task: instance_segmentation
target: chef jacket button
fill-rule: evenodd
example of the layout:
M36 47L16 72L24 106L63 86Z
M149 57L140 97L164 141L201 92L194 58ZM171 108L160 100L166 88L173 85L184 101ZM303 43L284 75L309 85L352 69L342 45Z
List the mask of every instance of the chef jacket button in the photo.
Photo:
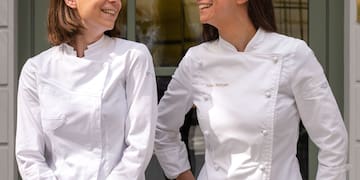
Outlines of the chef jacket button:
M260 164L259 169L264 172L266 169L267 168L263 165L261 165Z
M267 136L268 135L268 131L266 130L262 130L261 133L262 135Z
M273 57L273 62L276 63L277 63L279 58L276 56Z
M266 97L269 98L271 97L271 92L269 91L268 90L265 94Z

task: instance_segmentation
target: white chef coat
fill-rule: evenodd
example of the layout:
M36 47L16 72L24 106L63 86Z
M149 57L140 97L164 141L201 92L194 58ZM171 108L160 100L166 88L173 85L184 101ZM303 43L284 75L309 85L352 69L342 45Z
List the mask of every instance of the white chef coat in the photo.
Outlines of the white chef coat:
M18 103L18 116L16 142L16 156L20 172L24 180L123 180L143 180L145 170L153 153L153 144L157 114L157 98L155 76L152 58L147 48L142 44L121 39L104 36L100 40L88 46L83 58L76 57L76 53L71 46L64 44L54 47L28 60L24 66L19 80Z
M302 180L296 156L300 117L310 136L320 149L318 157L319 161L317 176L317 180L345 180L346 169L347 133L338 107L322 69L312 51L303 41L275 33L271 33L259 29L247 46L244 52L238 52L232 45L221 38L211 42L207 42L189 49L172 78L167 90L159 105L159 115L155 138L155 152L168 178L174 178L182 172L190 168L187 158L186 148L180 140L179 128L183 123L184 115L194 103L197 108L197 114L200 127L204 135L205 143L205 163L197 179L204 180Z

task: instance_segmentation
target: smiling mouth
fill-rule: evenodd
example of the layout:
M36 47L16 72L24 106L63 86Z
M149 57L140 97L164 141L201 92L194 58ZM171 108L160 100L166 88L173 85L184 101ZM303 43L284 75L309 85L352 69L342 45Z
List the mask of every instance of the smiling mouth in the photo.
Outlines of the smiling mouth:
M199 5L199 9L201 10L209 8L214 4L210 3L202 3L200 4Z
M117 11L114 9L101 9L102 12L106 14L108 14L114 16L115 16Z

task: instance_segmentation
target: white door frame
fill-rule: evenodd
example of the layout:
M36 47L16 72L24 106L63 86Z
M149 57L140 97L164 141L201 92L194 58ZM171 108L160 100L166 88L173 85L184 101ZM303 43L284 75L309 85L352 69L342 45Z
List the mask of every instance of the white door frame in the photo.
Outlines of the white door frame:
M14 180L18 179L14 149L15 145L15 121L16 117L15 113L16 99L17 71L17 58L16 37L17 11L16 13L17 5L17 0L0 0L0 179L4 179Z
M350 162L349 180L355 180L360 179L360 112L360 61L360 54L359 50L360 46L360 23L356 21L357 15L357 8L356 0L345 0L344 3L345 12L344 17L344 37L344 75L345 79L344 84L345 89L344 94L345 107L344 116L348 123L347 122L349 133L349 164Z

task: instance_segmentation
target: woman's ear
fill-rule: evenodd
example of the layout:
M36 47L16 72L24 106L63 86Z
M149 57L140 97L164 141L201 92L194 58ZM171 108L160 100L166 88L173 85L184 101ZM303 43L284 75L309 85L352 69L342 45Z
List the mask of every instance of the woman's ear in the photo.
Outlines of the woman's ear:
M76 0L64 0L65 4L69 7L75 9L76 7Z

